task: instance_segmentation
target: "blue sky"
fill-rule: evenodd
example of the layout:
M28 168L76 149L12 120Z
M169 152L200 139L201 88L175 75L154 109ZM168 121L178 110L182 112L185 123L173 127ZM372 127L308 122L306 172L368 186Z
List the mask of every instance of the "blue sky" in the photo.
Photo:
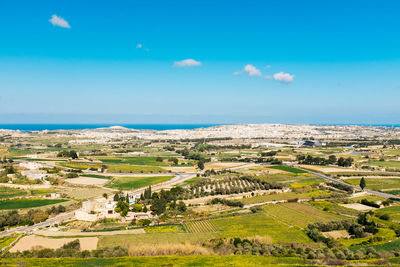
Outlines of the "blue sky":
M271 1L23 1L14 0L0 2L0 123L220 123L253 122L310 123L358 123L377 124L382 123L399 124L400 112L400 22L398 18L400 2L395 1Z

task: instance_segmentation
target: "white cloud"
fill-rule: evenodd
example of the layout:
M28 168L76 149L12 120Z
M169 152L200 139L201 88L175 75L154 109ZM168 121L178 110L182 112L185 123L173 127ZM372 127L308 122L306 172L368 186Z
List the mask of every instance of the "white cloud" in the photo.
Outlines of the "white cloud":
M271 76L272 75L263 75L261 71L251 64L247 64L242 71L237 71L233 73L235 76L243 74L243 73L249 75L247 76L259 77L261 78L270 80L270 79L284 83L291 83L294 79L294 75L287 73L282 72L276 73ZM269 69L271 65L267 65L266 68Z
M49 22L55 26L58 26L64 28L71 28L69 24L66 20L61 17L58 16L54 14L49 21Z
M250 64L248 64L244 67L244 71L250 76L260 76L258 77L262 76L262 75L261 71L257 69L254 65Z
M294 77L295 76L288 73L280 72L279 73L275 73L273 76L273 78L274 80L286 83L289 83L293 81Z
M202 64L202 63L193 59L184 59L186 60L176 61L174 62L174 66L177 67L184 67L201 66Z
M137 44L136 48L140 49L141 48L143 47L143 44Z

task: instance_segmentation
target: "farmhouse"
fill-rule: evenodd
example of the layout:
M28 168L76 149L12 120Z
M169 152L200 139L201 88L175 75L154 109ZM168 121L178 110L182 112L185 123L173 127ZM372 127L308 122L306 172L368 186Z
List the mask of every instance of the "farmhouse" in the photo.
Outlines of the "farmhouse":
M93 200L89 200L82 203L82 208L74 213L77 220L88 221L96 221L100 219L106 218L119 219L120 215L114 211L116 205L115 201L108 200L104 198L101 198Z

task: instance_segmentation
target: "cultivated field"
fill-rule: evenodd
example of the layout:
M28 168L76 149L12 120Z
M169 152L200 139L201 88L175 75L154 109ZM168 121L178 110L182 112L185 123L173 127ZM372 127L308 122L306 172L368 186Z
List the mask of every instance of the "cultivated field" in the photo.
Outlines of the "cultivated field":
M116 177L109 183L106 186L111 188L120 189L126 190L135 189L151 185L160 183L165 182L173 178L175 176L153 176L147 177L139 176L137 177Z
M307 204L297 203L285 203L281 204L269 204L263 207L264 211L278 220L288 224L303 228L307 226L308 224L316 222L322 222L339 221L345 218L342 216L336 215L322 211Z
M57 249L68 243L78 239L80 243L81 250L93 250L97 248L98 238L96 237L74 238L48 238L32 235L26 236L20 239L15 246L10 249L10 252L23 251L42 248L46 248Z

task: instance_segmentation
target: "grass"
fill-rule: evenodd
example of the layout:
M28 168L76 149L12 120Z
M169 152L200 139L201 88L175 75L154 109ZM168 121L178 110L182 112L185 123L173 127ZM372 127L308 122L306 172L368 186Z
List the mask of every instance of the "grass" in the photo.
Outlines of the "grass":
M277 166L269 166L268 168L276 169L292 173L298 174L307 173L306 171L292 167L287 166L283 165L279 165Z
M143 187L154 184L165 182L169 180L175 176L154 176L152 177L115 177L111 182L106 185L106 187L120 189L126 190L135 189Z
M349 248L350 250L355 251L356 251L361 248L365 248L372 247L376 249L378 251L387 251L398 250L400 246L400 239L398 239L396 240L391 242L387 242L382 244L369 245L365 246L353 246Z
M269 216L263 213L254 213L256 214L251 214L220 218L210 220L217 230L219 235L225 237L245 237L266 236L271 238L272 242L279 243L290 243L294 242L303 243L307 243L312 242L306 235L305 233L297 229L284 224Z
M369 189L374 190L395 189L399 189L400 187L400 179L396 178L365 178L366 182L366 188ZM359 180L358 178L354 179L353 178L351 179L346 179L345 181L351 184L355 185L359 185L361 177Z
M47 205L55 204L67 201L68 200L60 199L38 199L28 198L26 199L18 199L10 200L0 201L0 210L4 210L19 209L28 208L39 207Z
M184 232L184 229L182 225L159 225L161 226L156 226L146 227L143 229L147 232L145 233L180 233Z
M263 207L263 210L268 214L279 220L284 222L301 228L305 228L308 224L318 222L326 222L343 220L345 217L337 215L322 211L310 205L299 203L285 203L281 204L270 204Z
M84 259L74 258L30 258L2 259L2 263L6 266L44 266L51 267L55 266L76 267L113 266L142 266L146 267L155 266L274 266L278 265L285 266L306 266L308 260L294 257L267 257L261 256L239 255L230 256L224 255L218 255L202 256L198 255L184 256L171 255L173 256L134 257L97 258L88 258Z

